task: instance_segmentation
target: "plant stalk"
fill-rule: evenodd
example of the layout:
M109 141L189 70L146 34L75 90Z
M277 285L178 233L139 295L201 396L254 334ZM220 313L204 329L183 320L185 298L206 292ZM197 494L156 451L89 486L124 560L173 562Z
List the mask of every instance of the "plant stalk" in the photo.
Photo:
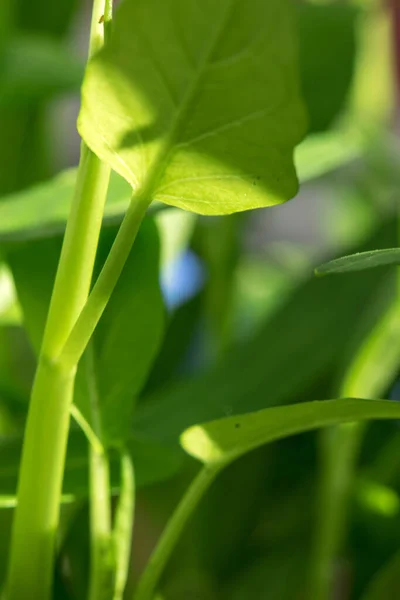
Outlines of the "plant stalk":
M103 452L99 452L89 444L90 468L90 520L91 552L91 567L88 600L108 600L112 597L115 573L115 558L113 545L111 521L111 505L109 463L108 456Z
M109 600L112 595L115 573L115 559L112 534L111 503L110 475L109 470L109 460L106 450L89 442L89 451L90 511L90 571L88 600ZM91 409L93 428L97 439L102 440L102 427L97 384L95 372L95 362L93 344L89 344L84 359L88 396Z
M203 496L217 475L220 469L219 467L204 466L190 485L184 496L168 523L151 557L139 582L134 596L134 600L153 600L158 582L183 529L189 519Z
M106 307L128 257L140 226L151 200L148 195L133 196L130 204L106 261L94 286L58 358L58 362L67 370L79 361Z
M127 450L121 450L121 489L116 512L114 529L113 533L116 562L116 573L113 600L123 600L124 593L129 573L135 504L135 477L134 468L131 456Z
M14 519L6 588L6 600L49 600L51 593L56 538L71 407L73 396L76 363L65 369L56 359L70 332L86 300L90 286L109 180L110 170L82 143L80 160L74 197L67 225L33 388L25 433L19 477L17 496L18 503ZM99 22L105 6L105 0L94 0L89 54L95 53L102 43L102 27Z

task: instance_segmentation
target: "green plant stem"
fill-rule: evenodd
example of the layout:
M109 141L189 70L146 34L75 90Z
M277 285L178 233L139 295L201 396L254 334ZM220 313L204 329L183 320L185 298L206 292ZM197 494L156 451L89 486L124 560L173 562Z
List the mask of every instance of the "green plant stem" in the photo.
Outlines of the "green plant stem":
M158 582L185 525L197 506L199 502L215 478L221 468L217 467L204 466L191 484L167 525L151 557L139 582L134 596L134 600L152 600L155 593Z
M125 264L150 201L147 195L139 196L134 195L106 261L89 297L76 322L58 358L58 362L68 369L79 361L105 309Z
M335 563L343 541L345 529L348 504L353 485L354 473L365 428L365 424L357 423L352 423L329 428L320 432L320 480L317 506L318 510L316 534L312 559L312 580L309 595L314 600L327 600L335 597L333 592L335 581Z
M51 589L56 537L71 406L73 395L76 362L66 369L55 359L68 336L86 300L90 286L107 191L110 171L83 143L74 197L65 235L32 393L24 440L17 495L18 503L14 519L6 591L6 600L49 600ZM90 48L90 53L96 51L100 44L101 32L98 22L104 8L104 0L94 0Z
M114 532L113 531L116 562L116 574L113 600L122 600L126 584L128 578L131 550L135 503L135 480L134 469L131 456L128 451L123 450L121 454L121 486L119 499L116 512Z
M109 460L105 449L99 449L97 445L89 444L89 452L90 508L90 571L88 600L108 600L112 594L115 570L115 559L113 546L111 516L111 498ZM102 431L99 402L99 397L95 373L93 345L90 344L85 355L84 360L89 401L91 409L93 428L97 438L102 441Z
M17 497L18 501L14 520L6 596L7 600L49 599L51 594L52 576L56 531L59 515L59 507L69 422L69 403L73 392L74 372L64 373L43 359L39 364L32 392L30 408L26 428Z
M99 453L93 446L89 445L90 465L90 513L91 561L88 600L109 600L112 594L115 570L115 560L112 541L111 514L110 479L109 470L109 462L107 454L103 452Z

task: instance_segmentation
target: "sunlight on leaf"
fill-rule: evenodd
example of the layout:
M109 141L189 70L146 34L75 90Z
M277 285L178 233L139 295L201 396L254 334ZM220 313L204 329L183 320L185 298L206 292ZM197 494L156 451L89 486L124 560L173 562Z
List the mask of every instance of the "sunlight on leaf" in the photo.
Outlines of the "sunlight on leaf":
M400 248L388 248L359 253L339 258L328 262L321 265L315 269L316 275L320 275L336 274L369 269L373 268L400 264Z
M400 403L383 400L378 401L370 400L344 399L345 400L317 401L266 409L258 412L230 417L191 427L181 435L181 445L188 453L204 463L216 465L226 465L243 455L267 443L296 434L341 423L372 419L400 419Z
M89 65L84 79L82 107L78 123L80 134L92 150L130 182L139 193L144 189L151 198L201 214L224 214L283 202L297 194L297 181L293 164L293 149L303 136L305 123L303 107L300 99L295 38L290 3L285 0L205 1L188 0L183 4L177 0L127 0L117 9L111 42Z

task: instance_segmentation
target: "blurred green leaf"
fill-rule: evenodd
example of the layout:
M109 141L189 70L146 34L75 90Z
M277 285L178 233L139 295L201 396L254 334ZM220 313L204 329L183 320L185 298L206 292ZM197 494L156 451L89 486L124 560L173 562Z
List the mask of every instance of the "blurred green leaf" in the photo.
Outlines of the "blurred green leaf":
M396 301L392 301L382 312L373 326L367 328L368 333L360 340L352 360L347 360L345 372L341 379L340 390L340 395L347 396L354 396L358 395L371 398L378 398L384 395L397 373L400 360L400 315Z
M358 271L391 265L400 265L400 248L388 248L359 253L342 257L328 262L321 265L315 269L316 275L325 275L343 273Z
M21 313L20 308L17 302L15 290L10 271L4 264L0 264L0 326L16 324L21 323Z
M49 181L2 198L0 204L0 241L20 241L63 233L72 200L76 177L76 168L61 173ZM105 215L106 220L119 219L128 206L131 193L130 186L120 177L113 172L111 179L107 200Z
M316 383L338 368L349 340L349 334L362 315L361 307L368 307L369 299L380 286L385 286L390 291L395 279L394 275L372 270L355 277L350 274L337 278L311 279L300 284L270 316L254 337L246 341L231 351L215 366L191 379L177 383L148 397L139 405L135 418L135 428L157 438L176 439L183 430L194 423L261 409L273 405L291 403L307 398ZM377 247L394 241L395 231L393 220L367 241L366 247Z
M366 591L362 596L362 600L382 600L397 597L400 592L400 551L382 568L375 574Z
M132 414L136 398L144 383L161 342L164 326L164 306L159 285L159 241L156 226L149 217L144 221L120 278L92 339L93 363L90 368L91 376L95 380L89 382L86 375L87 361L83 360L79 366L75 391L75 401L87 421L93 425L93 417L89 390L95 385L102 436L97 431L97 427L93 427L104 444L121 443L129 436L132 420ZM61 237L27 241L26 243L8 245L7 259L12 270L19 299L23 311L25 324L35 349L39 351L61 246ZM117 231L115 227L103 229L99 247L95 272L98 273L108 253Z
M306 569L306 558L304 550L300 551L292 548L285 553L279 551L267 556L256 558L234 581L231 585L232 595L228 596L233 600L247 600L251 599L264 600L299 600L305 598L302 594Z
M0 65L0 108L19 105L27 105L52 98L55 94L78 90L83 76L83 66L79 60L73 58L64 44L53 39L30 34L14 36L5 49Z
M66 33L76 10L80 5L79 0L58 0L56 3L51 0L37 0L34 4L29 0L13 0L15 5L16 22L21 30L26 31L34 31L44 33L49 33L56 37L60 37Z
M146 219L143 223L125 266L92 339L93 364L92 368L100 421L101 440L106 445L120 445L130 436L134 407L139 393L145 382L162 340L164 329L164 306L159 283L159 242L157 230L151 219ZM104 262L115 236L115 230L103 232L102 239L98 254L98 270ZM82 394L82 388L78 385L75 401L89 422L93 422L94 417L88 404L89 390Z
M394 401L378 400L343 399L308 402L288 406L268 408L262 411L228 417L200 425L195 425L185 431L180 437L181 445L189 454L206 464L225 466L245 454L267 443L296 434L341 423L375 419L400 419L400 404Z
M329 172L345 165L357 158L361 156L366 146L365 142L359 133L346 129L334 129L324 133L320 133L308 136L295 150L295 163L299 178L302 183L322 176Z
M128 449L135 466L136 486L142 487L168 478L174 474L182 467L182 455L174 447L158 444L144 439L131 437L128 442ZM80 497L84 498L88 496L89 490L88 476L89 472L87 440L81 431L73 428L70 433L63 487L63 501L68 502ZM22 437L5 438L0 439L0 507L7 499L7 506L15 506L15 497L19 468L20 457L22 449ZM120 487L120 457L118 453L110 452L111 478L111 489L116 493Z
M84 79L82 107L78 123L80 134L91 149L129 181L134 189L145 190L151 198L201 214L224 214L283 202L297 194L297 182L292 159L293 149L304 133L303 107L299 97L295 42L290 3L285 0L251 0L245 3L207 0L200 6L196 0L188 0L183 4L177 0L126 0L116 11L111 42L90 62Z
M196 221L196 216L186 211L173 208L157 212L154 218L160 233L161 243L161 253L160 262L162 267L174 261L179 255L188 245L195 227Z
M326 3L298 2L296 6L300 45L300 67L303 92L309 117L309 130L313 132L325 130L331 125L333 121L343 109L346 101L353 75L356 51L356 26L357 12L351 3L342 3L330 2Z

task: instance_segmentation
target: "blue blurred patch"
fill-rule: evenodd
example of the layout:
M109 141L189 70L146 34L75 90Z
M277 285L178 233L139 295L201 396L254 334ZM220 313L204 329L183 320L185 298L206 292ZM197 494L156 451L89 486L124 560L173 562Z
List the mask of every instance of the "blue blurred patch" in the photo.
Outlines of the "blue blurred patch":
M164 268L161 274L161 279L160 283L165 302L170 311L180 306L198 293L204 285L205 277L205 269L199 257L192 250L187 250L182 253L173 261Z

